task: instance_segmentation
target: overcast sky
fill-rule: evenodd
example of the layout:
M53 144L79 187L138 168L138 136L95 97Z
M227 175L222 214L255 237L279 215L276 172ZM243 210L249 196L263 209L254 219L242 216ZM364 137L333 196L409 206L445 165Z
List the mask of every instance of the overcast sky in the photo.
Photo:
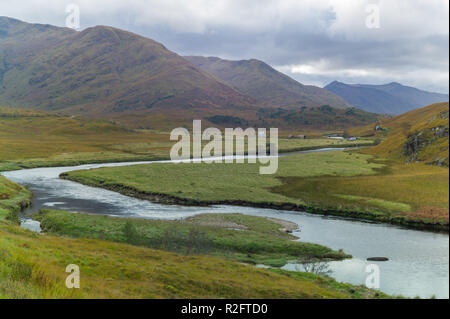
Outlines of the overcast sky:
M0 16L8 16L28 22L43 23L65 26L67 14L65 10L68 4L77 4L80 9L81 29L96 25L109 25L138 33L161 42L170 49L182 55L217 56L230 59L260 59L303 83L323 86L334 80L350 83L370 83L376 84L396 82L438 92L449 93L449 0L183 0L22 0L18 1L0 0ZM379 9L379 26L375 15Z

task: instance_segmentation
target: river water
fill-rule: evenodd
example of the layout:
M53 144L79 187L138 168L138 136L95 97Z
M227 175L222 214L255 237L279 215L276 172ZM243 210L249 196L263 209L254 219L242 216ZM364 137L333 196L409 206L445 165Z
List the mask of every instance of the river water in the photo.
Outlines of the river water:
M277 218L293 222L299 225L299 229L292 233L302 241L316 243L335 249L342 249L347 253L353 255L353 259L328 263L329 275L339 281L355 284L365 284L370 273L366 272L368 265L375 264L379 270L380 290L393 295L428 298L434 296L438 298L449 298L449 235L444 234L404 229L396 226L315 215L299 212L232 206L191 207L174 205L163 205L122 195L111 191L87 186L58 178L61 173L73 170L155 163L165 163L169 161L152 162L116 163L85 165L68 167L37 168L1 173L7 178L28 187L34 194L32 206L24 212L23 227L38 231L40 225L25 216L42 208L51 208L83 213L101 214L120 217L160 219L180 219L203 213L239 213L257 216ZM369 262L365 260L370 257L386 257L390 259L386 262ZM291 270L304 270L301 265L289 264L283 268Z

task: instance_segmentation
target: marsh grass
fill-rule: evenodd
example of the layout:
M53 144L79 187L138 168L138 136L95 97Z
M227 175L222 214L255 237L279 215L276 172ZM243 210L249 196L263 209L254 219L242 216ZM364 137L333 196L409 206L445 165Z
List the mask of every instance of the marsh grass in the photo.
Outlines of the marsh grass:
M0 220L0 299L5 298L294 298L388 298L389 296L366 288L338 283L332 279L301 273L293 273L285 271L260 269L223 259L207 256L188 256L126 244L110 242L96 239L78 239L36 234L7 222ZM65 270L68 264L78 264L81 272L81 289L66 289L65 284L67 274Z
M32 195L30 191L19 185L8 180L2 176L0 176L0 219L7 219L13 222L17 223L19 222L18 215L21 209L30 204L30 200Z
M272 266L283 266L290 260L296 259L301 256L321 260L338 260L350 257L342 252L338 252L319 245L293 241L295 237L281 230L281 224L265 218L235 214L205 214L178 221L145 220L116 218L100 216L77 214L61 211L43 210L33 217L41 222L41 227L45 232L79 238L95 238L126 243L174 252L187 255L198 254L208 254L233 260L255 264L266 264Z
M299 198L292 198L272 192L271 188L282 185L281 177L295 176L302 177L327 175L336 176L349 176L375 173L374 168L381 167L381 164L370 163L366 161L371 156L363 155L351 155L342 151L308 154L280 158L278 172L274 175L259 175L259 164L166 164L136 165L132 166L69 172L63 177L83 183L105 187L121 185L138 191L159 194L164 194L178 198L208 202L229 201L243 201L261 203L285 203L304 204L303 200Z
M121 192L128 195L146 198L145 194L150 195L149 199L172 203L177 203L177 199L182 199L181 203L202 204L200 203L249 204L287 209L304 208L311 212L323 212L349 217L363 218L405 225L411 227L448 227L448 169L421 165L404 165L391 161L374 160L371 156L352 150L305 154L280 158L278 172L274 175L259 175L259 164L162 164L140 165L69 172L63 177L82 183ZM423 207L435 207L447 212L437 215L424 216ZM414 212L421 210L421 215ZM290 207L284 204L295 205Z

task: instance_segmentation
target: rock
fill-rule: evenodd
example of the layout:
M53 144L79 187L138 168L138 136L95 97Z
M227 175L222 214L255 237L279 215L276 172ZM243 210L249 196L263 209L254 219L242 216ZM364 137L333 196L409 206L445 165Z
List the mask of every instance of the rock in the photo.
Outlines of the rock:
M366 261L377 261L382 262L389 261L389 259L385 257L371 257L366 259L368 260Z

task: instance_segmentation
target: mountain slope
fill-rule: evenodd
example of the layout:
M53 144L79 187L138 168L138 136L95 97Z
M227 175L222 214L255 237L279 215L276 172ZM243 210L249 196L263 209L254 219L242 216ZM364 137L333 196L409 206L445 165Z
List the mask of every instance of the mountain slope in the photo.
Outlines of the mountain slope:
M225 60L215 57L210 57L188 56L186 59L211 74L222 80L229 85L242 93L264 102L281 107L295 109L303 106L312 107L327 105L338 108L347 108L351 106L341 98L319 87L304 85L277 71L265 63L256 59L249 60L233 61Z
M209 114L226 114L233 112L249 117L262 105L253 99L238 92L164 47L159 43L132 33L110 27L98 26L79 32L64 28L24 23L13 19L0 17L0 104L21 107L29 107L47 110L55 110L101 118L113 118L141 120L144 116L158 115L157 121L164 117L182 121L198 116L202 118Z
M422 106L440 102L445 102L449 100L449 96L444 94L435 93L424 91L411 87L404 86L398 83L393 83L382 85L363 85L359 84L351 85L335 81L325 87L325 89L340 96L355 107L371 112L382 114L393 114L397 115L406 112L422 107Z
M448 167L449 163L449 103L436 103L420 109L414 110L388 120L382 121L378 124L378 129L374 130L374 126L351 130L350 133L358 135L374 135L384 139L380 144L368 150L369 153L382 157L408 163L421 162L428 164Z

